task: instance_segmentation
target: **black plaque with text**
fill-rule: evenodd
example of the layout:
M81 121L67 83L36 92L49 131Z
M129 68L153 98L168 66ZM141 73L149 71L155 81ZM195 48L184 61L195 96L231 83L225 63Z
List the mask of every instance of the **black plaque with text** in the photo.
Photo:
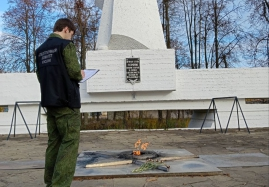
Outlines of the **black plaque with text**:
M126 82L131 83L136 82L140 82L140 58L126 58Z

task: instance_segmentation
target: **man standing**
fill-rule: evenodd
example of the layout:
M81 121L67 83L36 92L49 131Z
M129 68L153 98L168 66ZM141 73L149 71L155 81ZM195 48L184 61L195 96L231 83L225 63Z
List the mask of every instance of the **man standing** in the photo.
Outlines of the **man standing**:
M46 151L44 181L47 187L66 187L71 185L75 169L78 151L80 132L81 119L80 118L80 109L81 105L80 101L79 82L84 76L84 71L80 69L80 67L76 53L76 49L71 39L76 30L74 25L68 18L61 18L54 24L53 32L49 37L36 51L37 75L40 83L41 93L41 105L47 109L47 121L48 143Z

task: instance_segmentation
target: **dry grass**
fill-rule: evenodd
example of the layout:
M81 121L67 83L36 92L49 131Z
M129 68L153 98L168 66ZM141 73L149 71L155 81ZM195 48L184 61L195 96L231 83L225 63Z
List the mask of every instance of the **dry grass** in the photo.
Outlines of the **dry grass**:
M112 120L104 119L99 119L98 121L95 119L89 119L87 124L82 124L81 129L84 130L99 130L118 129L159 129L180 128L185 128L189 125L190 118L180 119L174 119L166 120L164 119L160 121L157 119L148 118L140 119L136 118L132 118L124 121L123 119Z

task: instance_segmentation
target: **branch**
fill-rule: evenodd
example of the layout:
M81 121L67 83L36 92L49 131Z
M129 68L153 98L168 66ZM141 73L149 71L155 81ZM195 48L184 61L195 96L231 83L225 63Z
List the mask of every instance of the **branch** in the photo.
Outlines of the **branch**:
M263 5L264 10L263 11L263 15L262 13L261 17L262 15L269 24L269 19L266 15L266 5L268 10L267 11L269 10L269 3L265 0L264 0Z

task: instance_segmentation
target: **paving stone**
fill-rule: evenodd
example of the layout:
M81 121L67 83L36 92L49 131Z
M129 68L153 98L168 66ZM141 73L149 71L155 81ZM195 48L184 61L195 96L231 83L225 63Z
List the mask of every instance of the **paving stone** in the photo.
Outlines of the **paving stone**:
M252 128L250 135L245 131L237 131L237 129L229 129L229 134L224 134L210 130L205 130L201 133L197 130L186 130L148 131L136 132L138 131L104 132L93 132L81 133L79 153L85 150L93 151L104 150L117 150L132 149L135 141L139 138L148 138L153 149L180 149L184 149L195 155L220 155L231 154L254 153L261 153L269 156L269 151L268 147L269 139L269 128ZM269 187L268 174L269 176L269 166L252 166L250 167L242 167L220 168L226 175L221 174L213 176L195 176L191 177L187 176L181 177L176 176L166 177L155 177L122 178L76 181L73 182L71 187L128 187L135 182L135 187L192 187L195 185L200 187L204 185L219 187ZM0 135L0 147L1 151L0 158L0 162L18 161L16 162L27 161L44 160L47 141L47 134L42 134L31 140L28 134L23 134L10 137L7 142L6 135ZM30 187L45 186L43 181L44 169L22 169L20 170L0 170L0 187ZM99 138L101 136L104 138Z
M91 180L77 181L73 181L71 186L74 187L112 187L116 186L114 184L114 180L112 179L108 180L104 179L99 179L101 180Z
M242 153L238 154L229 154L209 155L199 155L200 157L201 158L209 163L213 164L214 166L223 168L224 167L229 167L248 166L260 166L269 165L269 156L266 155L261 153Z

